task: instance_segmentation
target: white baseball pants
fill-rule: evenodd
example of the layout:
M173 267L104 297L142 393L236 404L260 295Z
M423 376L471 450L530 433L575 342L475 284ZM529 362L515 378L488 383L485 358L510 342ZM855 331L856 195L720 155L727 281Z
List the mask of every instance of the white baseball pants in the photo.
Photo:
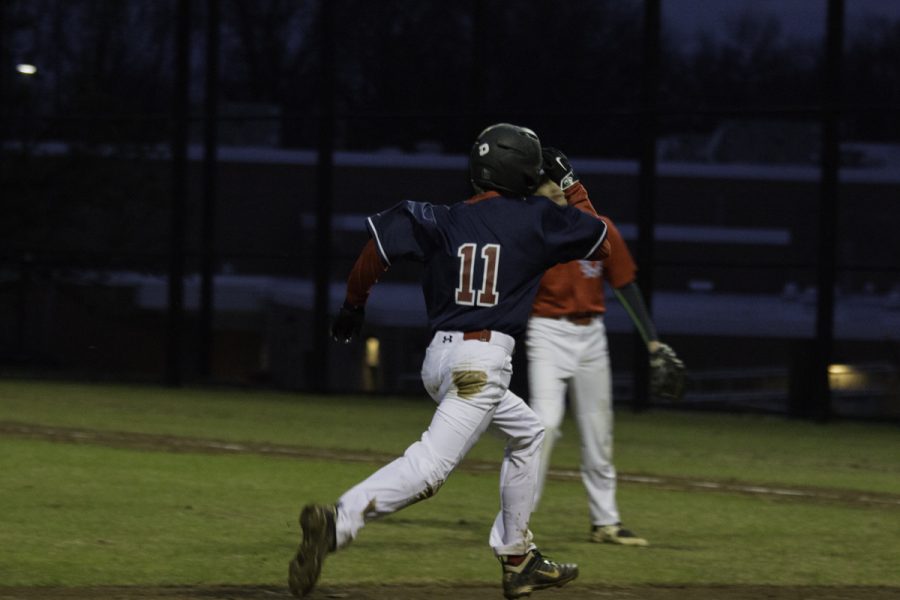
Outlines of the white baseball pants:
M513 337L493 331L490 341L464 340L461 331L438 331L428 347L422 369L422 377L425 388L438 405L431 423L419 440L408 447L403 456L383 467L340 497L336 527L338 549L350 543L367 521L392 513L435 494L473 445L490 425L506 436L507 443L500 474L500 509L490 533L490 544L496 555L524 554L535 547L528 525L534 502L544 429L535 413L522 400L508 389L512 371Z
M581 476L588 495L591 525L606 525L618 523L620 518L616 502L616 472L612 463L613 445L613 420L611 375L606 332L602 317L597 316L587 325L579 325L563 319L532 317L529 322L526 341L529 370L529 403L546 427L536 499L536 506L542 494L554 444L561 436L560 427L565 413L567 390L581 438Z

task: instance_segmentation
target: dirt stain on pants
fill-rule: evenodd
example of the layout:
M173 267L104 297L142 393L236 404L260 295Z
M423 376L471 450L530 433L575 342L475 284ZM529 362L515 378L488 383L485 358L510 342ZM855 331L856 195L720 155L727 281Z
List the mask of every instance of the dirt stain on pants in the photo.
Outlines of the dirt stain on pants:
M483 390L487 382L487 373L482 371L465 370L467 371L454 371L452 374L453 385L457 388L459 397L466 399L476 396Z

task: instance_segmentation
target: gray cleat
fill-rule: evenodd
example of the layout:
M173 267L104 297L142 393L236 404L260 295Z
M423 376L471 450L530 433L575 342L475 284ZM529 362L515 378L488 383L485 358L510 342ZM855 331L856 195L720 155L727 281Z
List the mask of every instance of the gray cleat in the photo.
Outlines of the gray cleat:
M291 593L297 597L303 597L310 593L318 580L326 554L335 550L336 544L335 524L336 516L336 508L332 505L323 505L311 504L304 507L300 514L299 521L303 534L302 539L295 556L290 562L288 580Z
M520 564L515 566L507 563L505 559L501 557L501 562L503 570L503 592L506 599L511 600L530 595L534 591L554 587L560 587L575 579L578 575L578 566L574 564L555 562L543 557L538 550L532 550L526 556L525 560Z

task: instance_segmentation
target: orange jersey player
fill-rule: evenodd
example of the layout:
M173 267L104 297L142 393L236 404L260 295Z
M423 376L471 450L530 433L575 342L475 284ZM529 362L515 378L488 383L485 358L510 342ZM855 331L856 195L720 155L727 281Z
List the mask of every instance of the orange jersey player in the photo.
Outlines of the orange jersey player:
M580 260L558 265L548 270L542 278L527 330L526 344L528 359L530 404L546 427L536 503L542 494L554 444L559 437L568 391L582 441L582 479L588 493L592 541L635 546L647 546L647 541L622 527L616 500L616 472L612 463L613 429L612 390L608 344L603 317L605 313L604 280L610 284L652 352L661 345L635 281L637 267L619 231L608 217L597 215L585 188L577 179L565 155L555 148L543 148L544 170L563 190L569 204L602 218L607 224L611 255L602 261Z

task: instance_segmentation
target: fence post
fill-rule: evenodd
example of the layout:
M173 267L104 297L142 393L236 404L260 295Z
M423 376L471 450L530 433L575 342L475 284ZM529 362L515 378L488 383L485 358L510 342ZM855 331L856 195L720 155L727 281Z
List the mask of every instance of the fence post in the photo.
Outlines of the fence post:
M206 71L205 80L203 191L201 218L201 286L199 324L200 334L198 360L198 372L201 377L208 379L211 374L213 339L215 247L217 188L218 102L219 73L220 5L219 0L207 0Z
M653 291L654 250L655 242L654 237L657 163L656 156L656 140L658 124L658 94L660 75L660 56L661 0L644 0L644 15L642 53L640 131L639 189L638 208L638 238L636 256L639 267L638 283L644 295L648 311L652 311ZM646 348L640 335L635 333L634 376L632 407L635 412L645 410L649 404L648 365Z
M335 52L334 3L330 0L321 0L319 5L320 15L320 47L321 51L318 94L319 100L318 151L316 177L317 199L314 261L315 293L313 323L313 354L310 363L313 386L316 391L325 391L329 389L330 355L330 296L332 237L334 128L335 112Z
M177 7L177 16L175 40L175 73L173 91L173 126L171 152L172 156L172 191L170 225L170 258L168 276L168 328L166 354L166 384L179 387L182 383L182 346L184 317L183 286L185 255L185 212L187 200L187 150L189 99L190 31L190 0L179 0Z
M811 389L816 407L814 411L815 418L824 421L831 417L832 409L828 370L833 357L834 333L834 314L837 255L837 214L839 197L840 142L838 129L840 120L844 13L844 0L828 0L827 30L825 52L825 81L821 113L822 143L818 232L817 288L815 364Z

